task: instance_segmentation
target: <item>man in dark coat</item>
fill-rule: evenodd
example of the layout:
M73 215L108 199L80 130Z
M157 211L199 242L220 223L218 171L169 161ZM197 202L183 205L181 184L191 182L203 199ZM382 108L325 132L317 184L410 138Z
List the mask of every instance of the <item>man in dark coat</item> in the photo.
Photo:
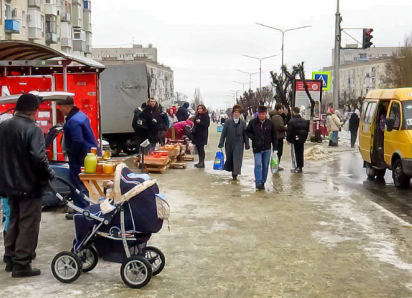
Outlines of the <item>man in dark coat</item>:
M203 168L205 167L204 163L205 159L205 149L204 149L207 144L208 138L208 130L210 123L210 118L208 112L206 108L202 103L197 107L197 111L194 120L194 126L192 135L193 139L192 142L196 147L198 151L199 160L198 164L195 164L195 167L199 168Z
M186 121L189 117L189 111L188 113L189 103L187 102L185 102L178 110L176 114L176 116L179 122L182 121Z
M355 112L353 112L349 120L349 130L351 134L351 148L354 148L357 137L359 125L359 117L357 113L359 113L357 109Z
M283 150L284 140L286 136L286 132L287 128L284 123L284 117L283 119L284 112L284 108L283 104L279 103L278 102L275 106L275 111L270 111L271 120L274 126L276 132L277 140L277 153L279 161L279 165L283 154ZM283 171L283 168L279 167L279 171Z
M251 119L246 129L247 136L252 140L252 146L254 155L255 165L254 173L255 175L256 188L260 190L266 189L264 185L267 179L269 164L271 156L271 146L275 150L277 145L277 141L276 134L273 124L267 117L267 108L261 105L258 109L258 117Z
M246 123L240 117L243 108L239 105L235 105L232 110L232 118L226 121L225 125L224 125L220 140L218 147L221 148L225 147L226 161L224 167L226 171L232 172L233 180L237 180L237 176L241 174L241 170L243 158L244 149L250 149L249 140L246 134Z
M39 126L35 123L39 102L36 96L29 94L24 94L17 100L15 116L0 124L0 193L7 196L11 211L10 220L5 241L5 250L4 259L7 273L12 271L12 277L26 277L40 275L41 271L30 267L37 245L41 218L42 204L41 196L47 181L55 177L50 167L46 154L45 143L43 133Z
M65 123L63 128L64 134L64 142L65 148L69 161L69 171L71 183L84 194L88 196L89 192L79 177L81 171L81 167L84 166L84 159L93 146L97 148L97 142L94 136L88 117L74 105L74 99L70 97L69 99L63 100L57 102L63 115L66 116ZM84 200L82 196L73 191L72 192L73 203L80 208L84 208L90 204ZM69 214L65 218L72 219L73 215Z
M134 112L134 116L132 122L132 126L135 133L135 138L137 153L140 153L140 144L145 141L148 137L148 128L145 121L141 116L147 104L143 103L140 107L136 108Z
M304 165L304 144L308 136L309 128L308 122L299 115L300 111L299 107L294 107L292 110L292 119L288 122L287 133L287 141L294 146L296 161L296 168L292 171L295 173L302 173L302 169Z

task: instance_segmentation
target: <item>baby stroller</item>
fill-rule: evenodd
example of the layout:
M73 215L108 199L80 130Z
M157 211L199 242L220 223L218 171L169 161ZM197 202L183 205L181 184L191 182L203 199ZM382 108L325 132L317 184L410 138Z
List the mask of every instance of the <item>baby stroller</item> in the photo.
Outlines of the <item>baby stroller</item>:
M76 206L66 200L58 193L52 189L56 196L77 212L74 216L75 232L75 237L71 251L63 251L56 255L52 261L51 268L54 277L64 283L71 283L78 279L82 272L89 272L95 268L100 257L107 261L122 263L120 272L123 282L131 288L140 288L149 283L153 275L159 274L165 266L165 256L159 249L146 245L152 234L158 232L162 227L163 221L169 217L170 210L165 198L160 194L156 181L151 179L148 174L135 174L124 164L119 164L116 168L113 191L102 203L97 204L86 196L83 198L92 204L84 209ZM70 183L60 178L56 178L64 183L75 189ZM76 189L77 194L82 194Z

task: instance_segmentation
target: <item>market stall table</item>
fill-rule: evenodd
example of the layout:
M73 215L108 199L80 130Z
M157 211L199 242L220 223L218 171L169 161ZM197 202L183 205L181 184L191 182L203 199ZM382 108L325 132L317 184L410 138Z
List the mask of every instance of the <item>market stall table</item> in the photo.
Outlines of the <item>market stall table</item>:
M104 197L105 196L104 191L99 184L103 185L105 181L113 181L114 179L114 173L109 174L103 173L88 174L83 172L79 174L80 181L81 180L82 181L89 192L89 197L97 202L100 197Z

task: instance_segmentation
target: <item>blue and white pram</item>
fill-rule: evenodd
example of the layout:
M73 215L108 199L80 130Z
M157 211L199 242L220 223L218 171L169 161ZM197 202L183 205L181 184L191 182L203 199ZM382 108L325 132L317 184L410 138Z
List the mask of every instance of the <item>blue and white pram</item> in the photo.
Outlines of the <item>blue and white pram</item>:
M77 280L81 273L93 270L97 264L99 256L108 261L122 263L121 270L122 280L129 286L133 288L140 288L146 285L153 275L157 275L163 270L165 263L165 258L162 252L154 247L147 246L148 241L153 233L158 232L162 227L164 220L168 219L170 212L165 197L160 194L156 181L151 179L148 174L135 174L124 164L119 164L114 175L114 186L110 195L98 205L86 196L83 198L92 204L84 209L78 207L67 201L67 205L78 213L74 215L75 237L71 251L62 252L56 255L52 262L52 272L56 279L62 282L69 283ZM71 187L74 187L69 183L59 178L57 178ZM61 200L66 201L59 194L55 193Z

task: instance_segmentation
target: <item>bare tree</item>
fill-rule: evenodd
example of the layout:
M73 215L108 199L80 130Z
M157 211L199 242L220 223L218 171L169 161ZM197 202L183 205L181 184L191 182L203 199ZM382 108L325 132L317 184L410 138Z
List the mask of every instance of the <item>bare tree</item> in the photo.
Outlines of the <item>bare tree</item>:
M393 53L393 58L389 60L386 64L386 72L382 79L383 82L387 88L393 88L408 87L412 85L412 35L406 38L403 48L402 46L398 51Z

